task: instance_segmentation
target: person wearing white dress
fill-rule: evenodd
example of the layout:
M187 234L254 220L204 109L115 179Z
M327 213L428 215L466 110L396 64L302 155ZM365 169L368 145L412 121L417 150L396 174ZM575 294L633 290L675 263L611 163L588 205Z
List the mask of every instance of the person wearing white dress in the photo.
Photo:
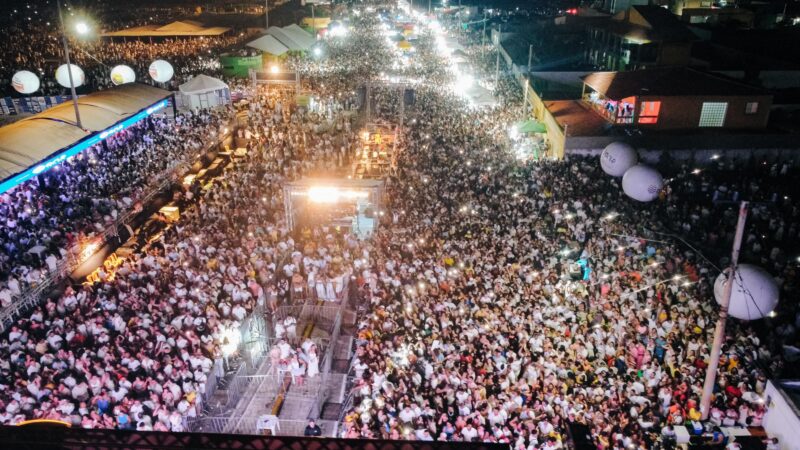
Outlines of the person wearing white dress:
M305 368L302 362L298 356L294 355L290 361L289 368L292 380L292 383L298 386L303 386L303 377L305 373Z
M316 377L319 373L319 358L317 354L317 350L316 346L312 346L308 352L307 361L307 375L310 379Z

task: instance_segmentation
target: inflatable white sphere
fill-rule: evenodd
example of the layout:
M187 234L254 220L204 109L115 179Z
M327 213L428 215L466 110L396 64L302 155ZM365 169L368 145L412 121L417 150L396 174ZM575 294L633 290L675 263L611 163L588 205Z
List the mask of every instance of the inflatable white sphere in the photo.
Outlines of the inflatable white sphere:
M56 81L62 86L67 88L71 87L68 69L66 64L63 64L57 68L55 75ZM70 64L69 70L72 74L72 81L75 88L79 87L85 83L85 75L83 71L78 65Z
M759 267L747 264L740 264L737 270L729 305L728 312L731 317L744 320L754 320L762 318L774 310L777 305L779 297L778 287L773 277L767 272ZM717 278L714 284L714 294L717 304L721 302L728 279L730 268L726 268Z
M624 174L622 180L623 191L630 197L635 200L642 202L649 202L656 199L663 186L663 179L659 172L650 167L642 165L635 165L627 170Z
M40 86L40 79L32 72L24 70L15 73L12 78L12 87L18 92L24 94L30 94L38 90Z
M111 69L110 76L111 80L114 85L119 85L134 82L136 78L136 74L132 68L126 65L118 65Z
M149 67L149 74L153 80L163 83L168 82L172 78L174 74L174 70L172 66L169 62L162 60L155 60Z
M624 175L627 170L637 164L638 160L638 155L635 149L626 143L618 142L614 142L605 147L601 155L600 160L602 170L607 174L616 177L620 177Z

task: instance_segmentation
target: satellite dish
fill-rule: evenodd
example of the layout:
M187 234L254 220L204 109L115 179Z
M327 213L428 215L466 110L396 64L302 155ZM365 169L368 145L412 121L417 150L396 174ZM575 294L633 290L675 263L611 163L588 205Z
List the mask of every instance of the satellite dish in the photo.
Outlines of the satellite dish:
M24 70L15 73L12 78L12 87L18 92L24 94L30 94L38 90L40 86L40 79L32 72Z
M743 320L756 320L762 318L774 310L779 300L779 290L774 278L762 268L748 264L740 264L737 269L728 309L728 314L732 317ZM718 276L714 284L714 295L718 304L721 302L731 269L730 267Z
M111 80L114 85L119 85L134 82L136 78L136 74L132 68L126 65L118 65L111 69L110 76Z
M162 60L155 60L149 67L149 74L151 78L155 81L163 83L167 82L172 78L174 74L174 70L172 66L169 62Z
M635 149L626 143L618 142L614 142L605 147L600 158L601 168L605 173L614 177L620 177L624 175L627 170L637 164L638 160L638 155Z
M55 75L56 80L62 87L71 88L69 74L71 71L73 86L77 88L85 83L85 74L79 66L72 64L69 65L69 73L68 71L67 64L63 64L57 68Z
M635 165L627 170L623 176L622 183L623 191L630 197L635 200L642 202L649 202L656 199L663 186L663 179L660 173L653 168L643 165Z

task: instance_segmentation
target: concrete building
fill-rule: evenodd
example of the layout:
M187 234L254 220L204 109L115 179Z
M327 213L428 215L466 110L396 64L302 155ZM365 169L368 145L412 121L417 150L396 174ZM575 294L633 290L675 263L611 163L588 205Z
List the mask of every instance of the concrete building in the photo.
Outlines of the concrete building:
M690 62L692 42L697 38L677 17L664 8L653 6L634 6L616 14L608 20L587 26L588 37L585 56L586 61L601 69L614 71L635 70L661 66L685 66Z
M657 130L686 130L699 128L754 129L766 129L773 98L770 92L722 76L683 67L651 69L627 72L598 72L583 77L584 89L582 100L593 108L611 125L634 125L641 128Z

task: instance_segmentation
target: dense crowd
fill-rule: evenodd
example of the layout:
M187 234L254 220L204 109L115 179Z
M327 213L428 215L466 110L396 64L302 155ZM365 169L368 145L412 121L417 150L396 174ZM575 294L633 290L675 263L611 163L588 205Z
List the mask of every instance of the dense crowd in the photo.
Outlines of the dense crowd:
M93 36L85 38L78 35L70 37L71 62L82 68L86 76L86 81L79 93L89 92L112 87L110 72L113 67L120 64L128 65L135 70L137 82L154 84L148 73L149 66L155 59L163 59L171 63L175 71L175 76L169 83L169 87L174 88L200 72L213 76L221 74L221 67L218 57L223 52L252 37L252 31L233 30L221 36L195 37L172 37L151 39L145 38L114 39L98 37L99 30L92 30ZM40 78L41 86L36 95L55 95L67 93L68 89L58 84L55 79L55 68L65 63L61 36L58 30L38 22L15 24L0 40L3 44L0 49L0 93L17 95L11 85L11 78L16 71L25 70L33 72Z
M365 314L359 316L351 398L342 429L343 437L501 442L529 450L564 448L570 424L586 424L598 449L653 448L659 439L673 435L673 426L761 425L766 408L761 398L768 375L792 375L799 353L797 304L782 300L775 317L753 324L730 320L709 421L700 425L699 402L716 311L711 285L721 256L729 248L732 230L727 225L739 199L756 200L742 258L768 268L778 278L784 300L796 291L797 186L779 181L781 176L797 175L791 163L734 162L721 158L699 170L692 165L663 159L659 167L673 182L655 204L638 204L623 196L619 180L603 175L596 157L570 157L563 161L520 161L507 147L507 129L519 112L517 91L506 74L494 88L501 105L479 110L448 89L450 74L435 51L431 34L420 30L414 54L402 56L378 34L384 27L366 13L354 25L347 41L330 41L326 59L289 61L304 74L305 90L316 99L312 107L298 108L294 92L260 88L239 109L238 137L246 142L247 154L207 186L197 181L180 191L181 218L152 243L126 260L112 279L73 288L37 308L0 339L0 424L38 417L67 420L84 427L184 431L186 418L200 414L207 378L220 375L231 335L250 313L276 313L278 306L308 299L336 300L353 274ZM3 274L25 266L37 269L23 250L40 244L58 256L71 231L97 229L134 201L144 182L198 147L225 116L204 112L183 117L174 133L172 123L153 121L113 140L107 152L94 151L0 199L2 218L24 232L6 239ZM281 195L284 183L304 175L343 175L359 144L350 108L357 103L359 83L372 79L373 114L390 122L405 113L398 170L386 179L387 214L373 238L364 242L324 224L289 229ZM275 323L269 370L288 373L296 385L319 374L320 343L298 337L296 319L288 316ZM401 112L397 90L377 82L388 74L414 79L415 103ZM670 237L673 233L701 243L703 254ZM60 175L68 170L83 174L64 189ZM492 64L476 65L488 79ZM750 164L747 177L741 177L739 164Z
M64 294L37 307L29 318L17 321L0 343L0 423L14 423L33 417L65 420L84 427L184 431L186 419L198 415L208 375L222 376L229 348L242 321L255 310L273 309L291 300L300 301L309 298L336 301L345 287L359 243L353 237L325 227L309 229L303 236L293 237L287 227L281 197L283 182L305 173L341 171L351 157L355 135L345 103L322 97L312 112L298 109L292 92L261 89L240 112L246 119L237 133L246 138L248 154L205 190L199 179L175 197L184 207L180 223L165 230L160 239L124 261L120 268L94 285L69 287ZM23 208L37 197L51 192L58 200L47 198L40 203L60 201L87 207L41 211L43 218L61 219L56 211L75 209L74 214L63 216L74 228L86 223L100 229L116 208L131 204L141 181L157 178L168 162L195 156L229 114L204 111L173 120L155 121L113 138L106 153L93 150L63 165L40 185L37 181L12 192L8 199L9 208ZM289 373L296 384L319 374L320 351L315 340L298 341L295 319L287 317L276 330L275 344L269 356L274 370ZM25 222L25 229L46 236L58 233L49 227L36 228ZM50 189L69 173L74 182ZM8 264L19 268L19 260Z
M115 223L120 215L141 206L138 201L175 168L178 163L198 154L207 141L222 130L223 114L207 111L196 114L190 111L174 120L156 116L118 133L26 183L0 195L0 306L4 309L44 278L58 272L60 259L79 257L82 247Z

